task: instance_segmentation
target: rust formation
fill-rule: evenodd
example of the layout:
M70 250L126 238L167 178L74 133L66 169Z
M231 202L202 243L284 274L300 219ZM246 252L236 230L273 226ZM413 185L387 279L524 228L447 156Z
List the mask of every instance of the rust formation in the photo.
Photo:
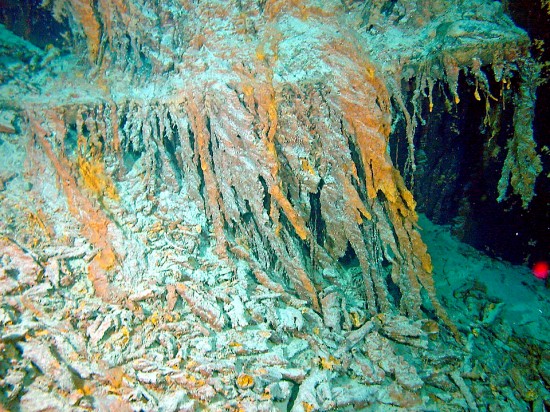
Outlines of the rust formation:
M236 355L255 353L245 339L264 346L273 333L246 329L266 321L281 333L292 333L323 353L317 362L318 374L286 369L277 373L302 387L293 400L296 410L307 411L381 402L406 408L426 402L416 394L424 382L391 348L389 339L426 349L442 323L458 343L464 339L436 297L430 256L420 233L413 195L389 156L388 146L397 122L403 122L408 145L407 168L415 170L414 134L419 123L434 110L432 90L444 86L449 110L461 102L457 91L461 73L470 75L476 81L475 99L487 101L487 110L504 103L502 96L492 96L492 83L514 88L515 132L510 141L498 189L502 199L512 192L528 204L541 167L531 129L537 67L528 54L529 38L509 21L495 2L450 0L428 2L239 0L234 1L50 0L43 3L55 18L68 24L69 53L29 51L28 89L15 100L2 98L2 105L18 115L20 131L28 137L27 167L52 173L63 196L41 206L46 216L36 242L43 248L32 273L53 267L45 246L73 247L75 238L87 246L75 256L84 256L85 266L59 271L84 274L102 304L128 311L154 329L167 322L167 315L148 311L144 302L166 300L168 314L183 305L202 325L204 336L226 331L231 326L248 335L226 342ZM308 391L318 391L332 371L346 371L346 355L357 358L367 385L348 400L325 403L308 398ZM95 351L106 335L113 337L111 347L130 348L136 333L122 318L105 314L89 323L87 334ZM222 389L189 373L212 374L189 360L185 373L179 371L164 383L185 388L190 397L208 405ZM266 376L229 365L238 393L256 390ZM287 306L256 310L247 296L252 289L280 299ZM475 401L459 372L449 371L449 375L470 408L475 410ZM101 378L119 393L124 393L120 369L109 369ZM397 379L382 402L368 385L382 385L387 373ZM57 381L66 392L76 389L64 380L73 372L61 367ZM38 194L48 190L40 174L30 178ZM335 343L334 354L315 336L329 334ZM80 381L76 386L83 400L94 392ZM105 408L128 408L131 401L123 397ZM23 352L36 363L36 348L23 345ZM226 285L246 279L246 287L238 292ZM141 382L154 386L158 381L140 371ZM365 339L364 353L345 353ZM288 401L285 384L271 389ZM67 216L57 223L53 216L62 212ZM57 288L64 285L55 273Z

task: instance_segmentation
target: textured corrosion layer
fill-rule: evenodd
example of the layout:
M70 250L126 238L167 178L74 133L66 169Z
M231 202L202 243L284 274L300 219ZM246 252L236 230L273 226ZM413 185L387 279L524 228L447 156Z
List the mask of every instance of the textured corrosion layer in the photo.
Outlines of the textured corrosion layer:
M95 2L57 0L52 3L56 17L70 16L75 40L80 36L96 69L95 92L69 109L62 105L44 116L38 109L28 110L29 124L63 180L71 182L66 191L68 196L81 191L83 198L91 197L99 214L110 216L109 205L119 202L116 184L125 182L125 174L143 172L143 186L151 199L165 188L182 191L208 218L220 258L243 257L253 266L258 281L274 291L295 293L320 312L319 294L329 286L342 287L343 274L353 265L361 268L359 293L370 313L398 311L417 318L422 309L421 289L425 289L438 316L447 321L433 288L430 257L416 227L415 201L391 161L387 150L390 133L392 100L407 122L407 137L411 143L417 120L419 99L427 88L429 100L435 79L444 78L458 103L456 91L459 72L469 66L480 83L480 89L490 96L481 61L493 56L493 65L522 57L503 47L492 53L481 47L478 54L470 47L469 38L478 22L483 36L500 28L494 22L480 24L475 14L453 24L433 11L408 10L416 20L410 27L418 40L426 35L425 54L408 54L404 63L372 47L384 44L390 19L400 29L399 7L382 11L384 5L309 1L232 2L226 7L215 7L214 3L142 3L124 0ZM528 201L534 180L532 169L520 170L514 158L507 160L500 190L505 191L509 173L513 188ZM413 77L417 82L411 113L398 84ZM102 244L96 245L107 270L114 264L116 254L101 234ZM75 133L80 153L68 153L63 148L67 134ZM537 160L533 145L510 144L510 156L518 157L525 147ZM528 91L523 87L517 119L527 110ZM365 26L373 34L371 43L365 40ZM503 43L522 38L519 30ZM336 278L324 275L333 268L339 274ZM88 235L93 244L97 236L99 228ZM414 169L414 147L410 144L410 159ZM442 45L448 38L454 39L449 48ZM91 224L83 217L80 222L87 228ZM93 209L82 201L84 211ZM405 50L415 50L413 41ZM500 15L491 9L490 18ZM128 87L130 81L142 87ZM510 77L507 66L503 79ZM524 131L529 126L518 121Z

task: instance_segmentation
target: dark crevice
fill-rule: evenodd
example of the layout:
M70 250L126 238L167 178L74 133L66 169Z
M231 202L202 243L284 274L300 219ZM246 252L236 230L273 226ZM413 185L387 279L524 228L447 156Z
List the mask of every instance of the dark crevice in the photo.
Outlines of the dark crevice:
M209 149L211 157L212 157L212 148L211 146L214 139L214 135L212 133L211 126L210 117L206 116L205 119L205 126L207 130L209 138ZM217 150L219 146L220 145L216 145Z
M96 133L97 139L97 140L99 144L102 149L105 148L105 138L103 134L99 133L97 135Z
M363 164L357 145L353 137L346 133L342 123L341 128L342 134L347 137L348 145L350 152L351 157L356 169L359 180L359 183L354 179L351 180L352 184L356 190L362 200L366 203L365 192L362 188L366 188L366 182L365 178L366 176L365 169L366 165Z
M205 122L208 133L208 142L207 147L209 155L210 160L213 164L214 162L214 150L213 146L215 143L216 147L215 148L217 152L219 149L219 145L214 135L212 134L210 124L210 118L206 116L206 120Z
M294 256L296 254L292 251L297 246L296 242L299 242L299 247L301 247L301 252L300 256L309 256L309 250L308 243L301 240L295 233L294 227L285 214L281 213L279 217L279 221L282 227L279 233L284 245L285 249L285 253L290 256Z
M263 190L263 206L266 211L269 216L271 212L271 196L268 189L265 179L261 176L259 176L259 180L262 186Z
M241 210L241 217L244 223L246 224L250 224L252 223L256 228L257 231L258 229L255 219L254 220L254 215L251 209L249 200L245 198L244 204L245 202L245 209L246 209L243 213Z
M121 113L117 113L117 109L115 105L111 106L111 110L115 113L118 118L118 129L121 130L125 130L128 120L127 113L128 112L124 111Z
M191 128L190 124L187 124L187 128L189 140L190 147L191 149L191 153L195 153L196 149L195 148L195 136L193 131Z
M122 61L126 63L126 67L129 66L131 61L133 60L131 51L132 51L131 45L132 41L132 40L128 34L126 34L128 33L124 34L123 39L125 39L125 42L123 41L127 46L125 56L120 56ZM118 54L114 53L114 59L116 62L117 58L116 55Z
M165 152L167 156L178 181L180 183L182 179L182 175L180 171L179 163L177 158L178 148L178 139L173 138L178 135L174 133L173 128L169 134L165 129L162 137L161 135L163 145ZM170 119L168 119L168 120L171 125Z
M195 134L188 123L188 133L190 145L192 150L191 149L190 157L192 155L194 159L193 164L195 165L198 177L199 177L199 186L197 189L200 195L203 202L203 207L204 205L206 211L206 205L205 180L204 175L201 166L200 156L196 155L196 149L195 147L196 143Z
M299 384L293 384L291 391L291 393L287 406L287 412L288 412L292 411L295 401L299 392L300 386Z
M324 182L321 178L317 192L313 193L309 193L310 213L309 228L314 237L316 241L320 246L324 246L325 239L326 233L326 225L322 216L321 209L321 203L320 198L321 192Z
M390 273L386 277L386 282L387 288L389 295L390 298L393 299L393 305L396 306L400 302L403 296L401 291L398 285L394 283Z
M81 128L80 132L84 138L89 139L90 135L90 132L88 128L84 122L82 125L82 130ZM83 114L83 119L85 123L85 121L87 116Z
M339 258L338 262L342 267L347 269L350 268L359 266L359 261L355 252L355 251L348 240L346 251L345 254L341 257Z
M63 144L64 155L69 159L73 159L77 156L78 142L78 134L76 128L76 124L72 123L68 125L67 130Z
M389 0L384 3L381 9L381 12L386 15L389 16L392 12L397 2L397 0Z

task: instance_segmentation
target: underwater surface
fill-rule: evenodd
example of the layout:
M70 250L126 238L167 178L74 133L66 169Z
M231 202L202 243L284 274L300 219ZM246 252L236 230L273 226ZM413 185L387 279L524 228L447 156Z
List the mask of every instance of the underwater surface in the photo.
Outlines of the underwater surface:
M541 411L550 410L550 269L549 77L550 5L547 1L423 0L227 0L186 1L182 0L0 0L0 410L15 411Z

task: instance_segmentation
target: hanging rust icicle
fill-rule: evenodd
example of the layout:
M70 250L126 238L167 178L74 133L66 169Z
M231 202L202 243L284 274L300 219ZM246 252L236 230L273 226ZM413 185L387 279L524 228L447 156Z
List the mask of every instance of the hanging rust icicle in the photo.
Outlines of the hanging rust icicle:
M34 132L36 143L48 158L58 175L62 189L65 194L70 212L82 226L81 231L94 247L96 251L88 266L88 277L92 284L97 295L108 302L119 300L121 297L118 290L110 285L109 275L111 271L117 264L117 254L109 240L109 227L112 222L98 204L94 196L117 196L109 185L110 179L105 175L103 170L99 169L82 157L72 164L62 152L56 152L48 138L52 136L57 143L63 143L67 133L67 126L58 114L52 111L47 113L44 119L36 113L28 110L27 114L30 128ZM77 182L75 169L79 168L81 172L81 184Z
M528 60L519 69L519 92L514 99L514 134L507 146L507 153L498 187L498 201L504 200L507 196L508 187L511 186L513 193L521 197L523 208L526 208L535 195L535 180L542 170L541 156L536 152L536 143L533 138L532 124L534 116L534 104L538 78L539 73L534 62Z
M322 275L329 268L344 272L346 261L357 261L361 271L361 292L370 315L394 311L420 318L423 288L439 316L456 331L435 296L429 255L416 227L415 201L387 153L393 101L406 118L410 167L415 168L413 139L417 122L422 120L419 103L428 87L429 104L435 79L445 79L457 105L459 70L472 66L483 88L487 83L480 69L482 63L500 56L493 64L516 58L505 45L494 51L489 47L468 48L473 23L468 20L455 22L433 17L444 9L438 2L432 12L423 6L417 11L406 2L386 14L378 3L360 8L335 2L291 2L272 0L261 6L243 1L221 9L209 3L167 2L55 0L51 3L58 18L74 13L70 23L74 33L85 38L89 56L101 69L94 96L106 117L95 133L109 135L114 146L110 170L119 171L115 182L138 166L144 167L144 185L150 203L161 189L181 190L208 218L218 255L229 262L231 256L250 261L259 282L271 289L295 294L321 313L319 294L336 282ZM415 47L405 48L400 61L381 45L385 38L372 33L373 43L367 42L361 25L370 22L373 31L383 34L389 24L414 34L427 24L432 15L435 30L421 35L428 36L420 54ZM506 170L512 170L512 187L527 199L532 179L521 186L515 176L527 174L507 162L500 187L506 183ZM416 76L416 88L409 103L399 84ZM414 24L404 27L395 12L401 10L416 17ZM472 19L483 34L495 26ZM131 150L139 159L126 164L123 151ZM82 158L79 169L100 174L102 170L91 170ZM128 87L128 73L140 87ZM522 36L516 30L505 42ZM528 92L519 105L527 108ZM501 12L491 5L491 13L497 17ZM399 295L388 293L396 285ZM508 153L518 154L519 146Z
M436 410L450 399L450 407L489 408L501 402L514 408L518 393L532 404L532 387L544 395L544 385L534 379L514 379L505 392L494 391L484 374L492 373L497 380L508 379L498 360L514 349L494 343L494 336L518 346L505 322L478 322L479 308L494 309L495 303L474 287L482 304L465 302L463 312L476 311L466 352L450 341L464 338L437 298L431 259L421 234L409 177L423 157L415 153L415 134L430 114L439 115L441 101L449 111L461 103L462 72L475 81L474 97L495 104L494 81L512 86L515 129L499 188L502 197L510 187L528 203L539 166L531 131L534 69L530 66L527 37L504 16L500 3L488 0L355 1L345 0L44 0L43 6L68 25L70 50L55 53L13 52L22 41L0 48L1 61L17 61L0 67L0 107L4 112L0 151L10 159L0 176L2 208L0 346L6 356L0 401L7 399L9 409L192 410L204 409L291 410L381 409ZM389 145L402 134L408 150L404 178L392 162ZM453 317L466 327L458 298L453 305ZM481 368L478 359L485 355L487 344L487 369ZM536 364L525 374L537 377Z

